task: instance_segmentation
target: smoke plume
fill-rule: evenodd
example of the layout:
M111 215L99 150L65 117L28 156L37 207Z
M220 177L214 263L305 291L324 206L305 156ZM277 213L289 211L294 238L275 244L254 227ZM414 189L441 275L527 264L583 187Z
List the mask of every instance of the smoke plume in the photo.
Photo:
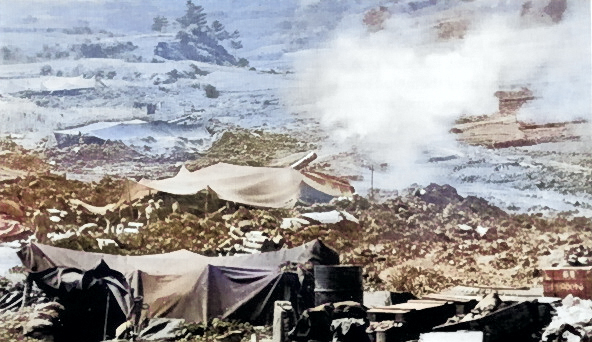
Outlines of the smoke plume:
M516 87L526 87L532 90L536 99L519 113L519 119L534 122L565 121L581 118L590 119L590 4L586 1L575 0L567 2L567 8L557 17L541 18L542 9L525 6L508 5L501 1L458 2L455 6L427 8L415 11L402 11L400 5L390 7L391 14L381 26L382 30L375 32L363 24L363 15L346 17L335 33L335 37L325 49L312 51L298 61L297 70L301 76L299 96L312 103L311 110L339 144L351 144L366 153L376 162L387 162L401 176L400 185L407 185L414 181L421 182L435 175L420 173L416 163L425 158L424 152L436 149L455 149L456 143L449 131L454 121L462 115L476 115L491 114L497 111L498 101L494 94L497 90L509 90ZM442 31L448 27L453 31Z

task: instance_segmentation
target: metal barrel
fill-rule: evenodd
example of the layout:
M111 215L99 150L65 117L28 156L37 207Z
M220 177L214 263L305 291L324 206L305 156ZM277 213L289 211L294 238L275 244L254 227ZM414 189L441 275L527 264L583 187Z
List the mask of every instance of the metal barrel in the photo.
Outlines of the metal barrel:
M362 304L363 299L362 270L362 266L340 265L329 266L319 265L314 266L315 288L315 305L319 305L327 303L334 303L344 301L354 301Z

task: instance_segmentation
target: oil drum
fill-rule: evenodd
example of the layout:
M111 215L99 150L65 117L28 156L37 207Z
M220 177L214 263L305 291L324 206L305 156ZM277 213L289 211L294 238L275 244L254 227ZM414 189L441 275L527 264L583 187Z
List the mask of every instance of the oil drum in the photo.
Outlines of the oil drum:
M334 303L344 301L354 301L362 304L363 299L362 270L362 266L340 265L325 266L323 265L317 265L314 267L315 287L315 305L319 305L327 303Z

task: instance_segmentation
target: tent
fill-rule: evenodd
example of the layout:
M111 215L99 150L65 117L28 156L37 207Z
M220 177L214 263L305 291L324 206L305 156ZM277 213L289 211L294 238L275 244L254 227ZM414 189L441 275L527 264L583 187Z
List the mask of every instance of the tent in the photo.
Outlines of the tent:
M157 151L155 144L157 143L163 147L172 148L180 139L184 139L186 144L190 144L202 148L206 146L211 136L202 124L193 123L188 120L181 122L177 120L167 121L156 120L150 121L135 119L133 120L107 122L103 121L90 124L84 126L54 131L54 135L59 148L70 146L78 145L81 139L83 144L104 144L107 140L116 141L120 141L129 146L133 145L140 146L150 146L153 151Z
M182 166L179 172L173 177L160 180L143 179L131 186L128 193L123 195L122 200L136 200L156 192L160 192L177 195L191 195L206 189L213 191L220 199L257 207L276 208L286 208L293 207L306 191L307 197L315 197L311 194L311 190L330 198L341 196L352 196L354 189L348 183L337 178L318 173L298 171L290 168L254 167L219 163L208 167L191 172Z
M203 190L211 191L220 199L254 207L273 208L292 208L299 200L308 203L327 202L333 198L342 196L349 197L353 195L354 189L348 182L339 178L312 171L301 171L290 168L256 167L219 163L191 172L183 165L174 177L159 180L141 179L139 182L128 180L126 188L119 201L103 207L97 207L75 199L69 201L74 205L81 206L89 211L98 215L104 215L109 211L113 211L125 204L133 202L158 192L179 196L195 194Z
M298 247L260 254L219 257L207 257L184 250L159 255L132 256L112 255L71 250L33 243L25 247L18 253L25 267L30 271L36 273L57 267L68 267L86 271L94 268L103 261L110 269L123 273L132 289L134 297L143 296L143 304L148 307L142 314L143 318L154 318L158 317L177 318L198 322L218 317L223 318L234 318L255 322L263 320L266 314L273 311L272 307L274 300L294 300L295 298L285 298L298 291L298 282L295 274L282 271L282 266L289 262L328 265L339 264L339 257L337 253L324 245L321 241L316 240ZM121 308L129 316L129 309Z
M0 83L0 93L8 93L12 94L22 92L30 92L40 94L67 95L74 95L79 93L80 91L94 89L96 82L94 78L88 79L81 76L75 77L41 76L43 77L27 78L19 78L3 80Z
M60 324L55 327L54 336L57 341L79 341L82 335L86 341L101 341L109 337L114 337L117 327L126 321L133 306L132 292L124 276L120 273L109 268L103 260L95 267L85 271L73 268L63 267L56 267L30 274L30 279L36 282L41 290L45 292L49 297L58 297L65 309L60 316Z

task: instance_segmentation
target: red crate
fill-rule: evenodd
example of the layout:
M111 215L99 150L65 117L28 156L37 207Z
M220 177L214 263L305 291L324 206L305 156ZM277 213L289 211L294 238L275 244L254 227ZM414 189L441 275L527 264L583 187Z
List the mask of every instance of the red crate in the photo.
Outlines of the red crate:
M544 296L557 297L563 298L569 294L584 299L592 299L592 266L587 266L585 267L575 267L555 268L543 269L543 280Z

